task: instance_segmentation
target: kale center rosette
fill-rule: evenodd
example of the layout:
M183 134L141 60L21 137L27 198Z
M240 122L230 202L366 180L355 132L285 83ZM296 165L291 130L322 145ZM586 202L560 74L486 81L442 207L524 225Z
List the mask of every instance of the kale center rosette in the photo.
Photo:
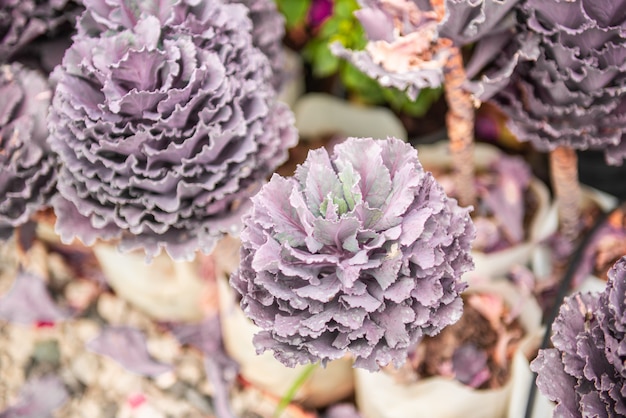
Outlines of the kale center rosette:
M473 267L469 246L475 234L468 208L461 208L422 167L412 146L394 138L383 140L350 138L335 147L332 157L323 149L313 150L291 179L275 175L252 200L253 206L243 223L240 269L231 276L231 284L242 296L241 304L244 311L262 330L255 336L254 343L259 351L273 350L276 358L287 366L318 361L324 363L351 353L355 358L355 366L374 371L392 362L397 366L405 361L408 349L423 335L433 335L460 318L462 309L460 294L466 287L460 276Z
M163 247L174 259L191 259L197 249L208 252L225 232L237 229L248 199L266 178L287 156L286 149L295 144L296 138L292 115L285 105L278 103L271 83L272 73L269 59L253 45L251 20L245 5L185 0L160 2L123 0L116 2L93 0L78 24L78 34L55 74L58 83L49 120L51 145L62 161L58 185L60 196L54 203L58 218L56 228L65 242L77 237L89 245L98 238L119 240L121 250L144 248L148 257L155 256Z

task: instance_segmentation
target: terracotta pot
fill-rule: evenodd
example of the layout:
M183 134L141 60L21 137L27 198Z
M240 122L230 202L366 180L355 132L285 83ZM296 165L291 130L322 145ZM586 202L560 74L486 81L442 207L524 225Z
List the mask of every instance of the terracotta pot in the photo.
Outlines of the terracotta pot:
M359 409L364 418L502 418L507 412L511 395L516 377L512 374L507 383L499 389L474 389L455 380L441 377L426 378L416 383L406 384L400 383L391 374L386 371L372 373L366 370L356 369L356 398ZM485 291L500 294L510 307L522 303L519 319L526 333L513 358L520 355L525 357L523 348L535 344L540 327L541 313L535 299L522 297L518 291L507 282L499 281L474 286L470 291L475 292Z
M476 250L471 251L474 259L475 268L472 272L466 273L464 277L469 283L480 282L503 276L516 264L524 265L529 263L535 247L540 242L552 234L557 229L557 223L551 219L557 208L551 202L549 190L543 182L533 176L530 183L529 190L534 195L537 206L530 222L525 240L508 248L488 253ZM418 156L425 170L429 171L436 167L438 170L452 168L452 159L448 149L449 143L445 141L430 145L417 146ZM495 147L484 143L476 143L475 147L474 158L476 169L486 168L501 156L502 152Z

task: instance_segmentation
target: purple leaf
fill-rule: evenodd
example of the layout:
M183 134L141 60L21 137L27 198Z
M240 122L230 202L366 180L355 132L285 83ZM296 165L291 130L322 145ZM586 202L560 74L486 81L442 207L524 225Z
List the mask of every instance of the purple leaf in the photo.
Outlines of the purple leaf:
M131 372L145 376L154 377L172 370L172 366L155 361L149 354L147 350L145 337L143 333L137 329L126 326L109 326L104 328L100 334L95 338L87 343L87 348L96 353L109 357Z
M382 40L388 42L394 41L394 24L392 16L379 9L373 8L363 8L354 12L354 13L366 32L367 38L371 41L377 41Z
M538 356L532 363L532 370L538 373L537 385L541 392L549 399L558 402L557 406L554 412L557 416L570 417L575 417L579 416L577 397L576 393L572 390L577 384L576 379L564 372L562 364L560 364L559 352L555 349L550 349L546 350L541 350Z
M490 378L491 374L487 363L488 357L486 352L477 348L474 344L469 343L463 345L455 350L452 359L452 366L455 374L455 378L464 384L474 388L478 388Z
M189 345L198 348L204 355L205 370L214 390L213 398L217 415L226 418L235 418L230 406L230 391L238 372L238 364L228 356L223 346L221 327L218 316L211 316L198 323L191 323L169 324L168 327L181 344Z
M464 45L475 42L495 33L501 34L514 25L513 12L515 7L521 0L445 0L445 14L442 20L439 24L439 32L441 36L451 39L458 45Z
M531 178L530 168L522 159L502 156L493 167L496 178L494 184L482 186L486 189L481 195L490 210L505 234L510 244L520 243L525 237L524 224L525 204L524 193L528 188Z
M0 318L10 322L25 324L34 324L38 322L55 322L63 320L67 318L68 314L58 307L52 299L42 278L29 273L19 272L10 291L0 299Z

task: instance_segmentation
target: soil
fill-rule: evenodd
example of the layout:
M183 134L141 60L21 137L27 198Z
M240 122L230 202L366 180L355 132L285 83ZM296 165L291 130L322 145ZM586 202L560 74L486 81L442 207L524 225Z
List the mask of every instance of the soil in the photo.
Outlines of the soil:
M613 266L626 252L626 214L623 206L610 215L606 221L606 227L604 231L598 231L598 235L604 233L604 235L598 237L596 248L594 249L595 257L592 274L604 280L608 280L608 272Z
M441 371L446 370L451 362L456 349L466 344L471 344L488 355L487 364L491 377L476 389L497 389L506 384L509 378L511 361L512 357L524 335L524 329L517 318L508 323L502 318L500 332L494 329L487 318L468 303L465 303L463 316L457 323L446 328L439 334L433 337L424 337L417 347L414 354L410 358L410 366L416 379L420 379L442 375ZM506 361L502 364L496 359L497 355L495 354L499 340L504 331L512 338L507 342L506 353ZM464 297L464 303L468 299Z
M537 196L532 192L529 187L523 192L524 200L524 207L523 230L525 233L524 240L529 239L530 226L536 214L539 204ZM474 209L470 215L474 221L478 218L482 218L494 223L494 228L500 229L497 221L490 212L490 208L481 202L480 196L478 196L478 201ZM489 249L482 248L477 242L474 242L473 249L487 253L493 252L505 249L517 244L508 241L502 231L500 231L501 242L494 245L490 245ZM443 169L438 169L429 165L426 170L430 171L438 182L443 185L452 183L452 173L449 168ZM477 177L488 174L487 170L480 170L475 173ZM454 191L448 194L455 198ZM448 193L448 187L444 187Z
M309 151L315 149L322 147L325 147L329 150L332 145L340 136L338 135L326 135L315 138L306 138L299 141L297 145L289 150L289 156L287 161L275 171L282 176L290 176L294 175L296 167L305 161Z

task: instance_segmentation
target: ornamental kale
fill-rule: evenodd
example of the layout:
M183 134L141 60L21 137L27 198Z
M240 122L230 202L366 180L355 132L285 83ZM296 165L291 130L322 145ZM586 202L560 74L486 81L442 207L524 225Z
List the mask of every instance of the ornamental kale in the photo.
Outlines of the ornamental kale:
M552 342L555 348L541 350L537 358L531 364L531 369L538 373L537 384L543 394L557 403L554 413L554 417L591 417L626 416L626 257L622 257L609 272L609 280L605 290L598 294L577 294L566 299L553 326Z
M449 53L438 42L437 34L438 16L427 1L415 2L407 0L394 1L386 0L361 0L362 8L354 13L364 27L368 41L364 51L350 51L338 43L331 45L331 50L335 55L348 60L365 74L376 80L384 87L394 87L405 92L411 99L415 99L422 89L439 87L443 82L443 67Z
M625 1L591 0L559 1L527 0L520 10L524 24L520 26L519 41L538 49L538 58L519 65L513 76L511 84L496 100L510 118L510 129L521 141L530 141L538 150L549 151L562 147L582 150L591 148L606 150L607 160L612 163L621 163L622 154L626 154L620 145L626 119L626 37L622 28L626 22Z
M55 76L59 79L49 120L51 146L59 154L62 164L59 176L59 197L53 201L58 218L56 227L64 242L76 237L90 245L98 238L119 240L121 250L144 248L148 257L158 254L162 246L174 259L190 259L198 249L208 252L225 231L236 231L251 196L265 179L287 156L286 149L295 144L296 136L292 115L286 106L277 102L269 59L253 45L252 26L246 6L218 1L118 1L90 0L79 24L78 33Z
M432 175L424 171L413 147L397 139L379 140L360 138L350 138L335 147L332 157L323 149L313 150L291 179L275 174L253 199L253 208L246 217L242 240L240 269L231 277L231 284L242 297L241 304L244 311L262 330L255 336L254 343L259 351L273 350L276 358L287 366L318 361L324 363L351 353L355 358L355 366L374 371L392 362L397 366L405 361L409 349L424 335L433 335L460 318L462 309L460 293L467 286L459 278L474 266L469 251L474 232L468 209L460 208L455 200L447 197Z
M46 126L46 118L50 102L51 92L47 82L39 73L15 63L10 65L0 66L0 149L0 195L4 197L0 203L0 239L5 239L11 234L12 228L25 223L35 212L43 207L54 192L56 160L46 144L47 131Z

